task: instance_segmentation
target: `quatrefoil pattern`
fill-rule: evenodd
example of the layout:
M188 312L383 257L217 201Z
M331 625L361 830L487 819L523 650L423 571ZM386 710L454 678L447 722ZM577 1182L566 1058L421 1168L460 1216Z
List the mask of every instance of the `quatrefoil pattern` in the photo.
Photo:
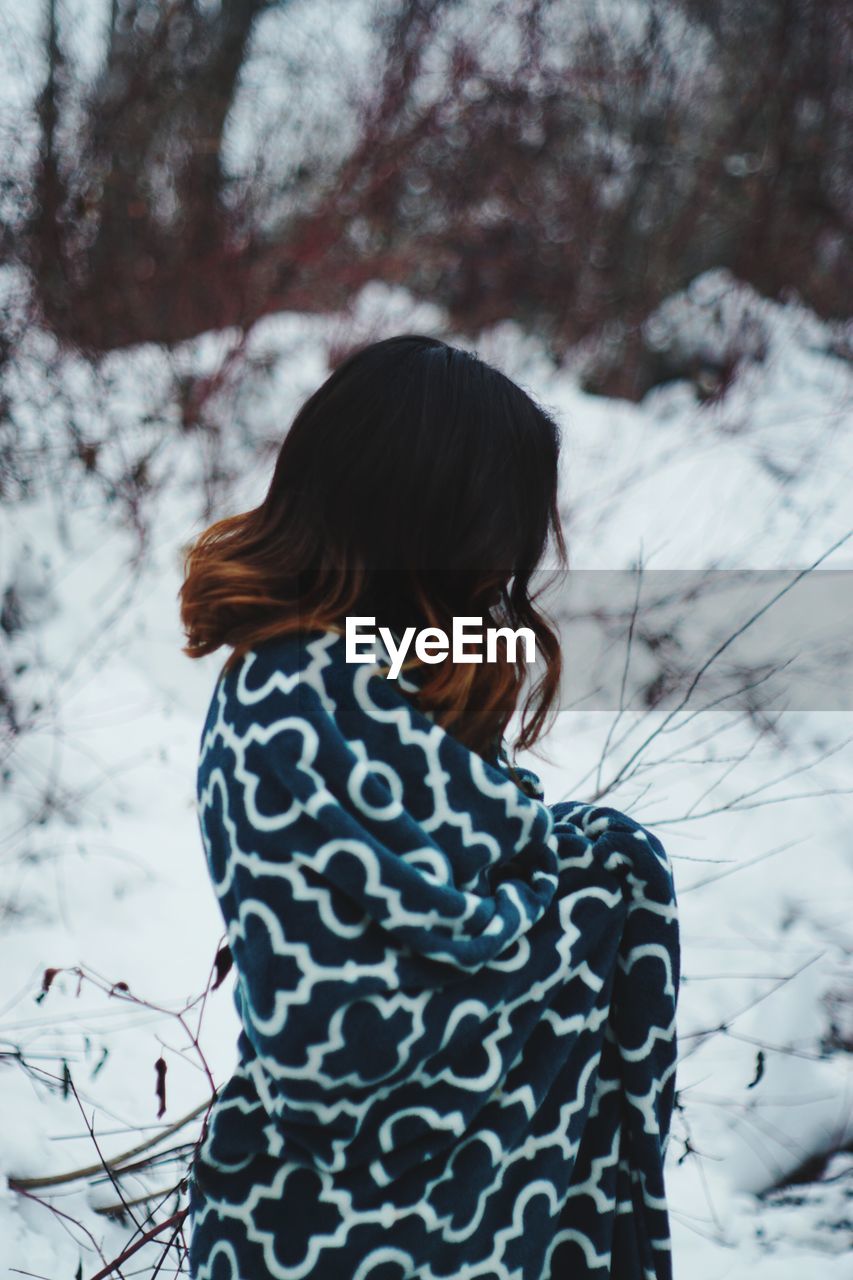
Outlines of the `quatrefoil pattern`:
M607 1280L669 1280L672 1271L663 1166L674 1099L679 952L677 907L667 852L654 834L617 809L573 801L548 806L529 770L523 792L500 756L488 763L415 706L411 682L388 680L375 666L346 664L342 635L317 632L264 642L245 655L216 684L199 746L198 807L203 843L234 959L240 1030L237 1069L219 1094L191 1171L191 1264L195 1280Z

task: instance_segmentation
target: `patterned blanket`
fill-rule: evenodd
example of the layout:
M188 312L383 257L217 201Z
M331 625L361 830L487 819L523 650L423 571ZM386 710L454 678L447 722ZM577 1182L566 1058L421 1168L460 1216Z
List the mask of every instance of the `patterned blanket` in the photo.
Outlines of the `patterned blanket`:
M406 1280L585 1280L665 1280L672 1275L663 1165L674 1095L679 948L676 903L668 857L656 836L616 809L576 802L546 806L534 774L512 772L503 750L487 763L413 706L409 680L388 680L373 666L346 664L343 636L319 632L260 644L217 682L201 740L198 791L201 832L237 972L236 999L242 1026L237 1070L218 1097L192 1170L190 1266L197 1280Z

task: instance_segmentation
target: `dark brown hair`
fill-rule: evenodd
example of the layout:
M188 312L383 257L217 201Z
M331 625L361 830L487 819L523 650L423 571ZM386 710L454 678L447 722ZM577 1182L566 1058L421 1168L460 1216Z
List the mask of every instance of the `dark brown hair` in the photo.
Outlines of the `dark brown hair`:
M523 708L518 747L530 747L542 733L558 692L561 661L557 634L537 604L531 581L551 539L561 563L566 556L557 503L559 429L553 418L513 381L474 354L428 336L405 335L373 343L350 354L300 408L282 444L266 496L258 508L214 522L187 549L180 605L188 656L201 657L226 644L232 648L225 669L258 643L293 631L343 630L346 615L366 615L391 628L435 626L450 632L454 615L477 616L488 626L531 627L544 668L530 686ZM525 683L527 668L520 649L515 662L419 665L417 703L472 749L487 756L502 738Z

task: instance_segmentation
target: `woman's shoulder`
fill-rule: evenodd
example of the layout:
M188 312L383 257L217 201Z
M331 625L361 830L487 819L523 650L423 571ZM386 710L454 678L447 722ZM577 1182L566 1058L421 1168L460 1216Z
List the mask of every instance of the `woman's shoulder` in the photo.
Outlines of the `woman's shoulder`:
M301 687L320 687L330 668L338 669L343 663L343 637L336 632L327 630L285 632L259 641L230 661L223 677L230 690L247 703L258 702L272 693L287 694Z
M228 770L229 785L242 786L246 776L265 777L277 773L299 761L316 758L321 750L325 762L338 761L348 747L345 726L352 718L346 685L331 674L340 670L337 632L290 632L260 641L227 662L216 683L201 740L200 768L202 779L218 764L222 751L239 761L239 768Z
M593 840L609 833L625 833L638 837L645 842L653 842L655 847L660 846L660 840L653 832L636 818L618 808L599 802L586 802L578 800L560 801L550 806L556 828L574 827Z
M284 715L298 715L310 720L335 721L343 714L347 719L371 719L397 707L404 699L407 683L403 678L387 680L377 664L348 661L345 636L338 631L317 629L290 632L261 641L241 655L222 676L221 691L232 714L263 720Z
M631 858L646 858L652 854L651 863L661 865L671 877L670 860L663 842L655 832L630 814L607 804L569 800L550 805L556 835L572 835L579 834L594 845L603 855L617 850Z

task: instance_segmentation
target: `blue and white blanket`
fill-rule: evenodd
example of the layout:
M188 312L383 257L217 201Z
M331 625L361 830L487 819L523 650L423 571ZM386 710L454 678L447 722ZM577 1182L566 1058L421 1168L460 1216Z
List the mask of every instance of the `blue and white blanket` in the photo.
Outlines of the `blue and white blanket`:
M514 781L503 751L489 764L413 706L411 682L387 680L376 667L345 663L343 636L317 632L260 644L217 682L202 737L198 781L200 827L237 974L239 1066L215 1103L191 1177L191 1272L199 1280L440 1280L666 1280L672 1275L663 1164L674 1098L679 947L676 902L667 854L656 836L616 809L582 803L545 804L535 774L522 771L529 795Z

